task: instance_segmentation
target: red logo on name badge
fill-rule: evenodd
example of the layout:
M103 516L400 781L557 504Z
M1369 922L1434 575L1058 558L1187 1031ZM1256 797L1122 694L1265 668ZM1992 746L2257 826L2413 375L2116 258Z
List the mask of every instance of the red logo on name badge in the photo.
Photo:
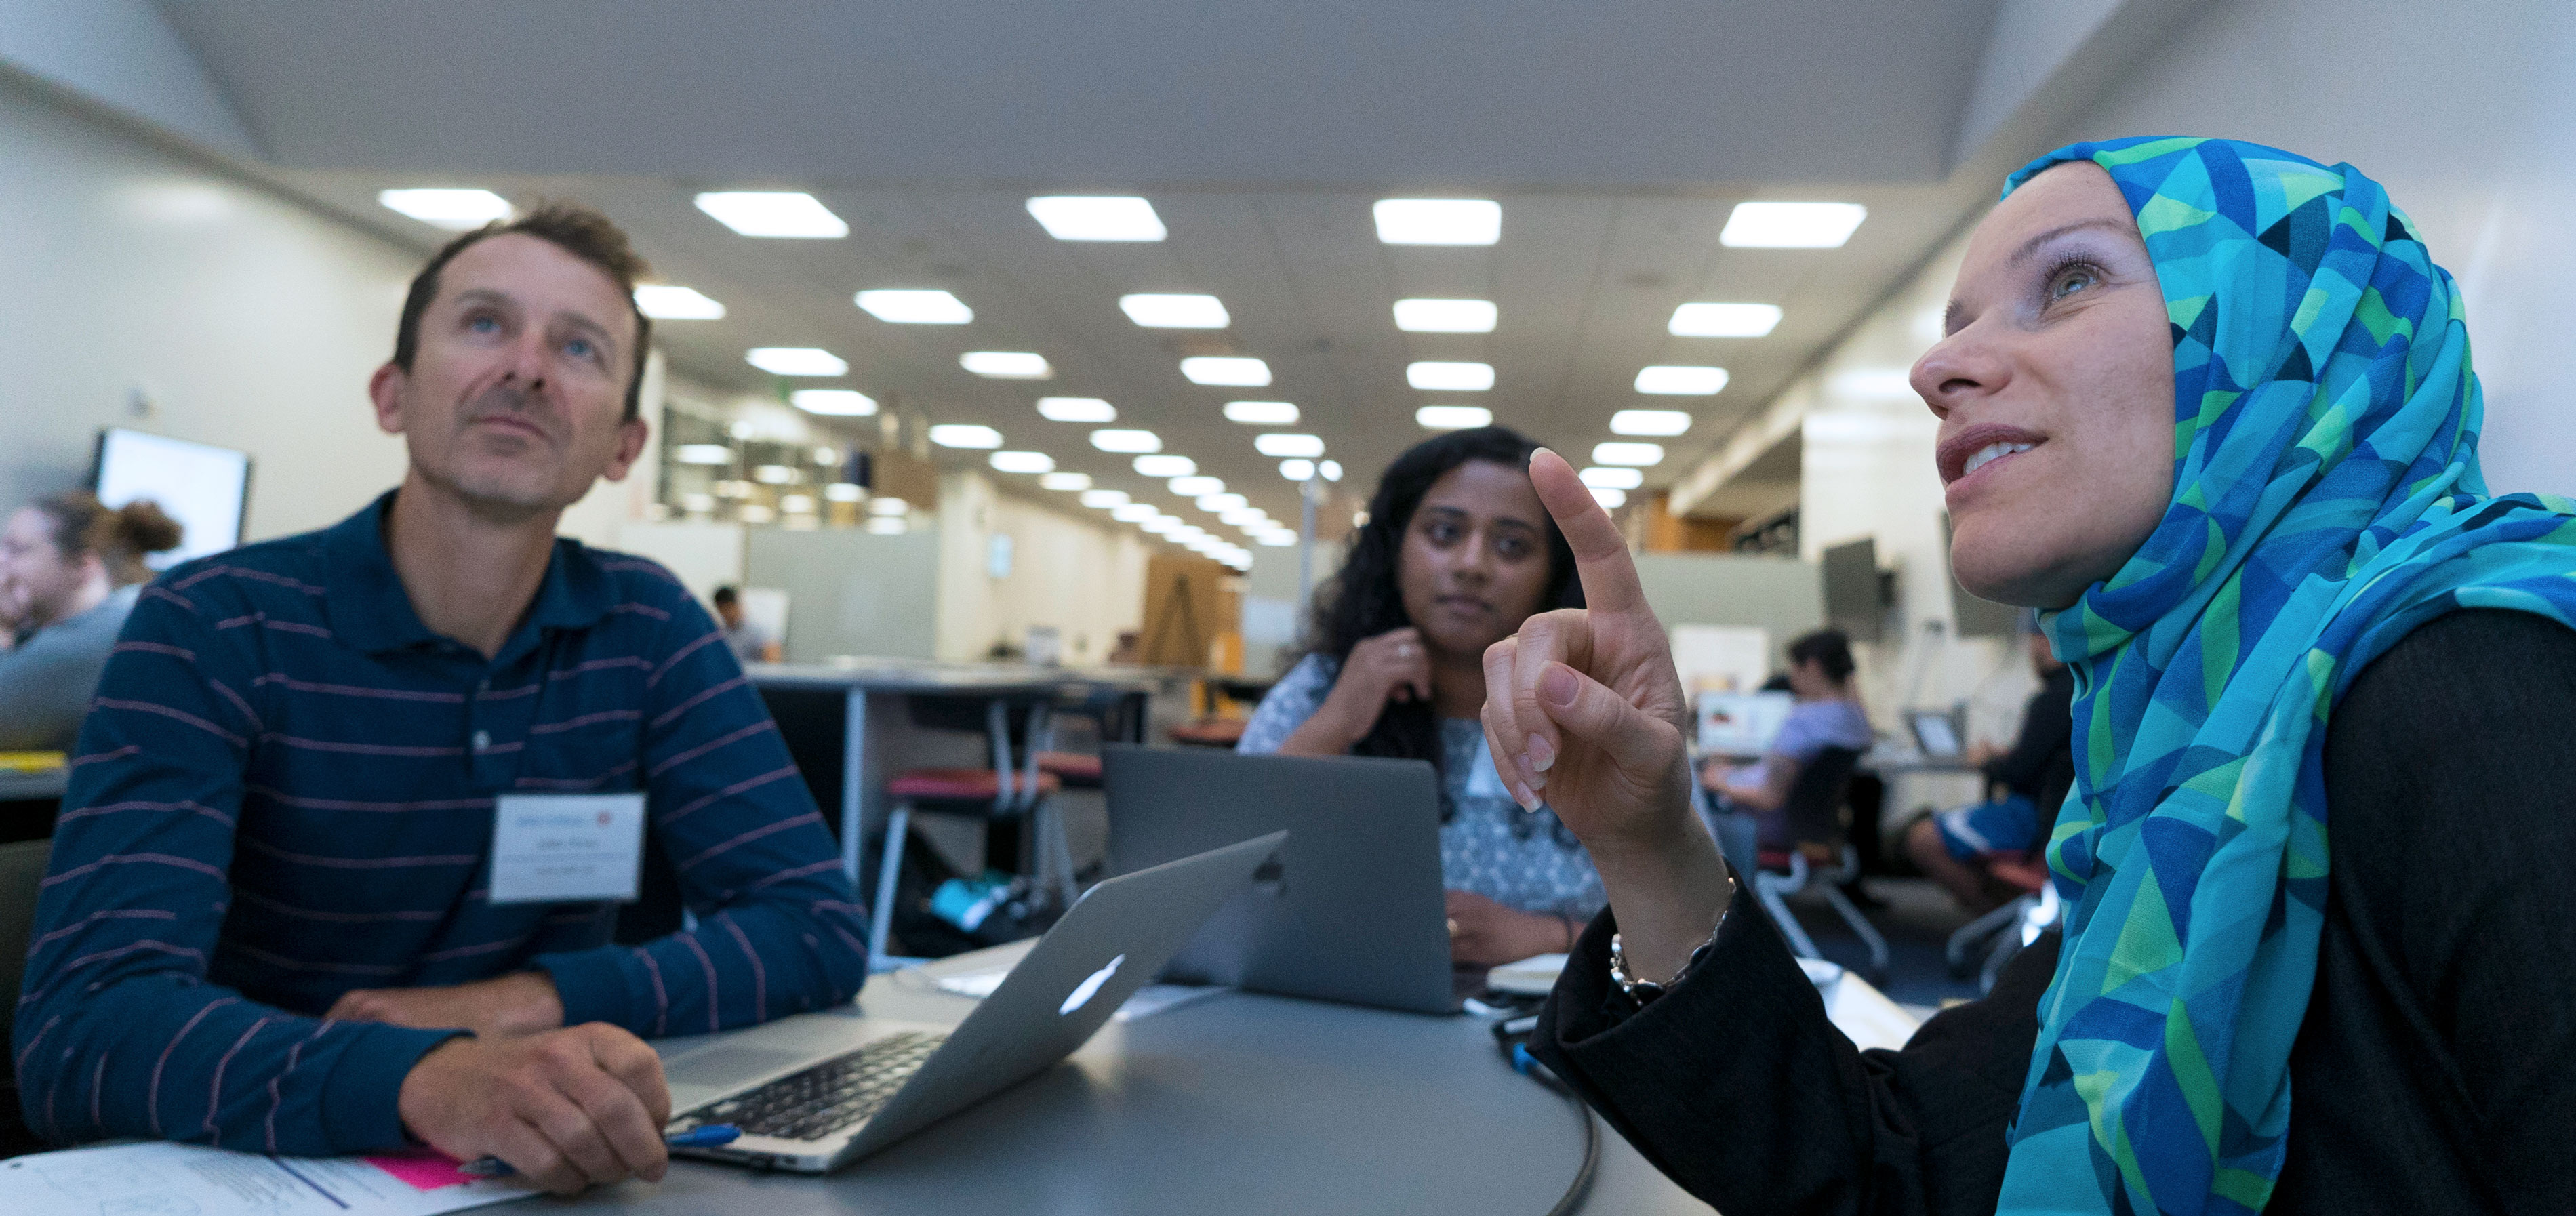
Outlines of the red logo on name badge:
M599 825L604 828L610 824L613 817L611 812L603 810L598 813L597 817Z

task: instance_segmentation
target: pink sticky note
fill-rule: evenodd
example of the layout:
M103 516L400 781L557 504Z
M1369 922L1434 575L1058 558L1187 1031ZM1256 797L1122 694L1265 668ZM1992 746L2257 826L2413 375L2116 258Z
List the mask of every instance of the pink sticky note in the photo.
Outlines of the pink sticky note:
M367 1156L364 1161L420 1191L428 1191L472 1182L476 1179L461 1172L457 1161L436 1149L423 1147L398 1155Z

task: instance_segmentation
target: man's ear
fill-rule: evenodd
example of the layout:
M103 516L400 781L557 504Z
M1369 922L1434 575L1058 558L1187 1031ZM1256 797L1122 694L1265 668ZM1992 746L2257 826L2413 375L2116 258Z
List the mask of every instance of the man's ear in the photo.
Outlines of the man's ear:
M641 454L650 433L649 425L640 418L624 421L620 427L618 447L603 475L610 482L620 482L624 480Z
M405 429L402 395L408 381L408 372L389 360L371 375L368 390L380 430L388 434L402 434Z

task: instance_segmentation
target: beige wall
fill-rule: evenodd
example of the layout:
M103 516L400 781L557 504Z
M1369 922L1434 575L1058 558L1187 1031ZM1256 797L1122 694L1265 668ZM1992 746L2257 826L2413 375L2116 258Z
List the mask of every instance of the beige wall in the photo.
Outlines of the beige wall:
M1111 651L1119 631L1141 628L1147 545L1132 528L1113 527L998 491L993 479L973 470L941 476L938 521L936 655L947 660L981 659L998 640L1022 646L1030 625L1049 625L1059 630L1063 659L1069 663L1099 662ZM1010 572L995 579L989 565L991 537L1011 537Z

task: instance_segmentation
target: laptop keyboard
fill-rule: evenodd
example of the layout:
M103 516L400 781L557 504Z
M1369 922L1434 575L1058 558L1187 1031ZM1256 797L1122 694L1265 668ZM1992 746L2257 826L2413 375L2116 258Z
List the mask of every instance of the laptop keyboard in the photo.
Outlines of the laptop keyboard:
M744 1134L803 1141L817 1141L863 1122L875 1114L947 1038L944 1034L902 1031L755 1089L690 1111L674 1119L670 1130L676 1133L705 1124L727 1123L737 1126Z

